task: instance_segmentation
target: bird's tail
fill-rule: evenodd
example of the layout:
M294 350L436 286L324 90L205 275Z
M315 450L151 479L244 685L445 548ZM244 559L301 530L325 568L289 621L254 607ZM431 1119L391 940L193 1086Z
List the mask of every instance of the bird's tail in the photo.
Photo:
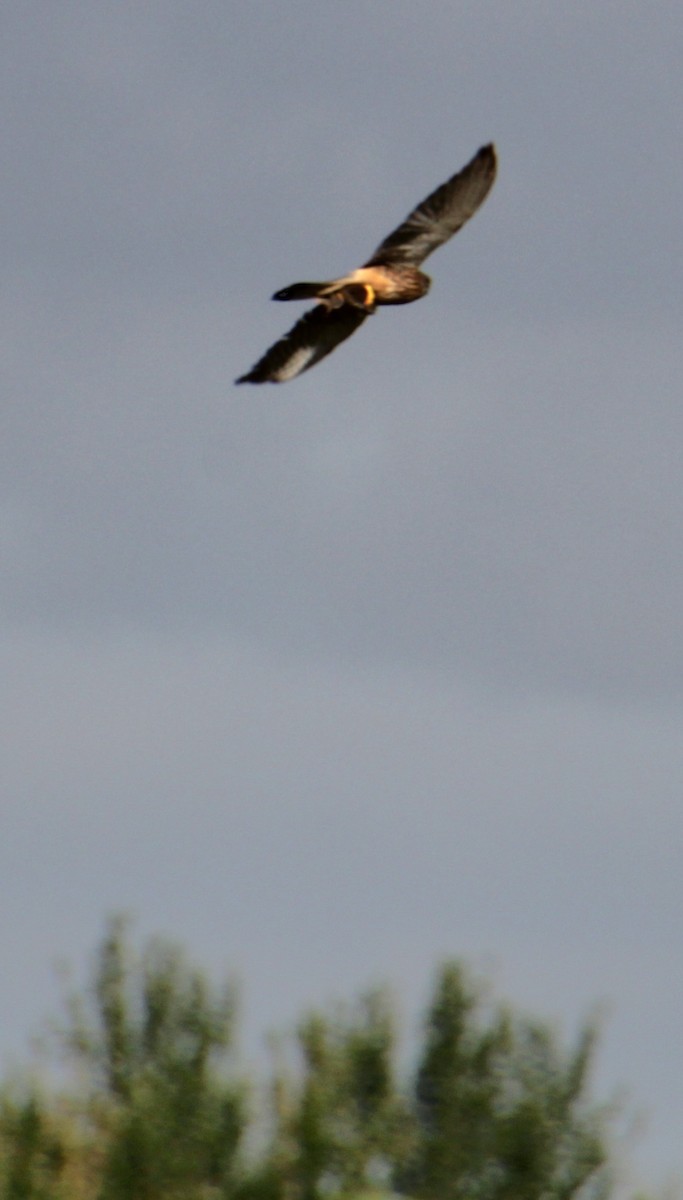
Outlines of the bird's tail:
M280 301L305 300L318 297L322 291L330 286L330 282L300 282L281 289L273 295L272 299Z

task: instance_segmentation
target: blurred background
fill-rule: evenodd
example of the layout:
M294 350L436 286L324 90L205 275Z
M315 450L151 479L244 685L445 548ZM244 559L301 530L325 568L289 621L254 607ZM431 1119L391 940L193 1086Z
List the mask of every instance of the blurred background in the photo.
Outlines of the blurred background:
M2 499L3 802L0 853L5 972L0 995L0 1050L6 1070L23 1060L30 1036L59 1005L55 961L86 962L111 911L134 913L139 931L177 937L208 970L240 978L246 1046L256 1055L267 1030L285 1027L307 1006L387 980L410 1022L424 1006L437 962L461 955L515 1002L573 1029L596 1003L608 1011L597 1079L606 1096L624 1088L639 1125L633 1173L656 1185L680 1174L683 705L681 154L683 11L675 3L576 6L392 0L117 3L10 4L3 17ZM299 380L277 387L232 386L300 311L268 297L293 280L331 276L358 265L415 204L492 139L499 149L499 182L474 221L427 263L433 290L421 304L377 313L349 343Z

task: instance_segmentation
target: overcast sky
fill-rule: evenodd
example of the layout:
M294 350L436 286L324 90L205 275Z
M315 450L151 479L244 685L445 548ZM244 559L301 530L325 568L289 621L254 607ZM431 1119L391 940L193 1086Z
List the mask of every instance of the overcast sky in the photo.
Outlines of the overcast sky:
M632 1160L647 1184L682 1173L683 613L682 211L683 9L676 3L413 0L194 0L24 2L3 8L2 497L3 802L0 879L5 947L0 1002L0 1047L5 1065L23 1061L30 1034L58 1010L57 959L83 970L112 910L135 913L137 935L170 934L218 978L241 977L247 1040L288 1024L306 1007L383 980L393 984L410 1026L442 958L461 955L505 997L571 1031L596 1002L609 1008L598 1075L601 1096L624 1086L645 1125ZM470 225L429 261L433 290L421 304L379 311L352 340L301 379L276 387L232 386L300 311L268 297L295 279L327 277L358 265L418 201L492 138L499 148L499 182Z

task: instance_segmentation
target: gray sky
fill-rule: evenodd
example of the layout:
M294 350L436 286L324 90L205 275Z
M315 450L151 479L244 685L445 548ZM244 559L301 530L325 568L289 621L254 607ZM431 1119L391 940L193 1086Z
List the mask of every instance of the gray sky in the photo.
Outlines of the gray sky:
M623 1085L645 1124L632 1161L648 1184L682 1172L681 926L683 815L683 416L681 409L683 10L677 3L431 3L397 0L100 3L28 1L3 12L2 500L3 807L0 873L6 968L0 996L0 1048L6 1064L23 1060L29 1036L58 1007L54 960L68 958L80 971L114 909L136 913L138 934L168 933L220 978L229 969L242 978L247 1043L309 1006L383 980L394 985L410 1024L443 957L462 954L514 1003L560 1021L569 1033L595 1002L609 1005L598 1083L605 1094ZM468 227L429 261L433 291L420 305L380 312L350 341L302 379L280 387L232 387L300 309L268 303L275 288L355 267L412 207L491 138L498 144L501 174L489 201Z

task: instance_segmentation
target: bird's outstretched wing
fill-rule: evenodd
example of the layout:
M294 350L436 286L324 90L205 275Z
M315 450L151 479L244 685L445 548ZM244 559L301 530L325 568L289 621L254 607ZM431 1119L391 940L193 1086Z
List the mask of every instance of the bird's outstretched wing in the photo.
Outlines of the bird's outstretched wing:
M290 331L270 348L248 373L237 379L237 383L283 382L294 378L317 363L353 333L363 322L367 313L360 308L349 304L330 309L326 305L320 304L306 312Z
M494 145L483 146L465 167L427 197L380 245L365 266L403 264L419 266L427 256L456 233L481 205L493 185L496 173L496 157Z

